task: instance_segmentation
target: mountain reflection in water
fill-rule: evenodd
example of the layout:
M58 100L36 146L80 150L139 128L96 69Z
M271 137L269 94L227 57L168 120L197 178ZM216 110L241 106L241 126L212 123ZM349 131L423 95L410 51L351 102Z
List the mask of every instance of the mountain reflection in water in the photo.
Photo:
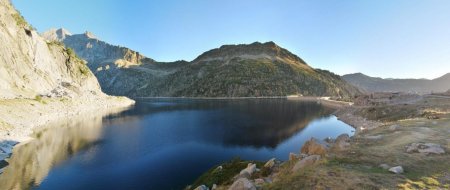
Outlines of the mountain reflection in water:
M95 115L91 114L77 118L69 119L55 127L47 128L34 134L36 139L15 149L9 165L0 178L0 189L26 189L30 188L45 189L81 189L85 188L108 189L126 188L141 189L181 189L210 167L237 156L247 159L264 160L272 158L287 159L289 152L298 152L303 142L312 137L323 138L351 132L352 128L330 116L333 110L313 102L290 101L282 99L221 100L152 99L139 101L134 108L116 114L102 113Z

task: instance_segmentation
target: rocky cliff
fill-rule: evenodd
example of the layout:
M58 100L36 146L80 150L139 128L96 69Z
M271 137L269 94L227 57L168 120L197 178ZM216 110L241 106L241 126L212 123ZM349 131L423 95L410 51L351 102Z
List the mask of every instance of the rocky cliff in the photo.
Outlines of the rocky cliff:
M450 73L438 78L432 80L424 79L385 79L376 77L372 77L365 75L361 73L357 73L353 74L344 75L342 78L348 82L364 91L369 92L404 92L422 94L426 94L434 92L444 92L450 88Z
M235 45L225 45L219 48L208 51L204 53L191 62L182 61L167 63L161 63L145 57L134 51L118 46L114 46L96 39L90 39L87 34L72 35L63 29L49 31L43 34L50 41L61 41L68 47L73 48L78 55L87 61L88 65L98 78L103 90L109 93L117 95L124 95L134 97L139 96L202 97L287 96L285 95L300 94L310 96L333 96L347 99L360 92L355 88L348 84L338 76L330 72L313 68L307 65L302 59L283 48L272 42Z
M0 117L0 140L15 136L24 136L31 132L31 128L41 125L64 116L74 115L78 113L100 108L107 108L131 105L134 101L124 98L111 97L103 93L97 80L84 61L77 56L73 51L56 42L49 42L43 39L24 19L14 8L8 0L0 0Z

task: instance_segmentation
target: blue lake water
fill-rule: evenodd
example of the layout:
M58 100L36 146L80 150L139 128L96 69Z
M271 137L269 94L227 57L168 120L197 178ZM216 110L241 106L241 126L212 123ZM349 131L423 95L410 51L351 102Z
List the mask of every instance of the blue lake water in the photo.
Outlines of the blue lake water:
M0 177L0 189L16 188L21 189L106 189L182 189L210 168L236 157L244 159L265 161L274 157L281 160L287 160L290 152L298 153L304 142L312 137L323 139L327 137L335 137L343 133L352 135L353 128L338 120L332 114L334 110L316 103L279 99L212 100L162 99L139 100L134 108L112 114L89 114L81 118L71 118L59 126L35 132L36 139L24 145L17 147L10 161L10 165Z

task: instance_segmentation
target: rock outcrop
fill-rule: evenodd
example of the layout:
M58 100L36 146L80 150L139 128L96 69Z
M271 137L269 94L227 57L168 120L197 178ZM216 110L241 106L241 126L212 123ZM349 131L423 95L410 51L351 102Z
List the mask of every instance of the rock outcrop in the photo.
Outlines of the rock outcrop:
M444 154L445 152L445 151L439 144L429 143L413 143L406 147L406 152L409 153L413 153L415 152L427 154Z
M402 166L395 166L397 167L393 167L389 169L389 171L396 174L400 174L404 172L404 170Z
M348 134L342 134L337 137L333 145L332 144L332 149L336 151L342 151L348 149L350 146L350 138Z
M293 172L299 171L299 170L308 166L310 166L316 164L321 158L321 156L319 155L311 155L304 158L302 159L297 162L292 169Z
M234 182L230 187L228 190L256 190L256 188L255 186L249 179L245 178L240 178Z
M327 150L325 146L317 142L317 140L313 138L312 137L309 141L305 142L305 143L301 149L301 153L309 155L319 155L324 156L327 152Z

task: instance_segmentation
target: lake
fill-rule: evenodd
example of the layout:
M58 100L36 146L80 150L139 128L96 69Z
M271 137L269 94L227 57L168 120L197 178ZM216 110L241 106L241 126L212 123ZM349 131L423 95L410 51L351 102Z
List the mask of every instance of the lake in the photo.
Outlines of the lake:
M316 103L283 99L246 99L224 100L174 99L141 99L131 109L110 113L91 113L75 118L70 118L51 127L39 130L33 135L36 139L15 148L10 164L0 176L0 189L49 189L53 190L90 189L182 189L204 172L211 168L236 157L243 159L264 161L273 158L287 160L290 152L298 153L304 142L312 137L323 139L327 137L335 137L343 133L353 135L353 128L337 119L332 114L334 110Z

